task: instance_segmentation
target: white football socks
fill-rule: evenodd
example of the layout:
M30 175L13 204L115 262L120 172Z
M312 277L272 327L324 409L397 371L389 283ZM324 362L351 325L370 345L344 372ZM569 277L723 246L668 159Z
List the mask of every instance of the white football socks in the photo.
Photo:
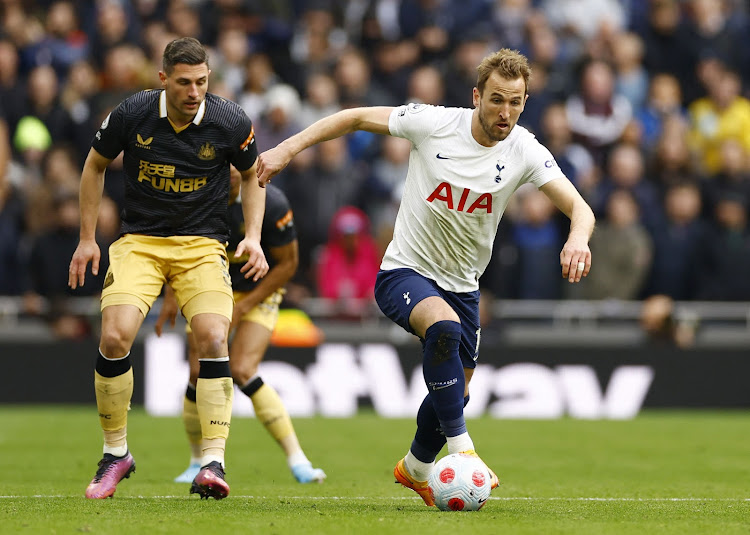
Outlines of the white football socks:
M290 468L296 465L310 463L304 452L300 449L299 451L294 453L287 457L287 463Z
M104 445L103 450L103 454L110 454L116 457L122 457L126 455L128 451L127 442L125 445L119 446L110 446Z
M404 459L404 463L407 471L416 481L426 481L431 473L434 466L435 462L427 463L421 461L414 456L410 450L406 455Z
M452 437L446 437L447 441L448 453L452 454L475 449L473 442L468 433L466 432L459 435Z

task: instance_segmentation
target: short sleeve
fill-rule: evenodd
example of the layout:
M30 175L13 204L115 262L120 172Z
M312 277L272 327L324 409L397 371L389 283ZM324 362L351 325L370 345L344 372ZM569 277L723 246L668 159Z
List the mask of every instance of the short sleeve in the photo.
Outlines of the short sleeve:
M94 136L92 143L92 147L100 154L106 158L111 159L116 158L125 147L124 139L126 134L123 131L125 112L124 107L124 103L121 103L104 119Z
M258 153L254 130L252 122L242 109L238 107L238 112L240 115L239 125L233 137L232 146L232 153L229 161L240 171L244 171L252 167L257 159Z
M525 148L525 162L526 166L525 181L533 184L538 188L551 181L557 178L565 177L564 173L558 165L550 151L540 143L535 138L531 138Z
M415 146L419 146L427 137L435 131L438 125L438 107L417 103L410 103L393 109L389 118L389 130L391 135L407 139Z

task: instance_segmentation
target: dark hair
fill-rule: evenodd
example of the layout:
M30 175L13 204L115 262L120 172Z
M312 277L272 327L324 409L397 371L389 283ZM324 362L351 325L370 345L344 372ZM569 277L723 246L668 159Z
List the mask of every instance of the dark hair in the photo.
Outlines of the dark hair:
M167 75L171 74L173 69L176 64L199 65L205 63L208 67L208 53L201 43L197 39L190 37L183 37L171 41L166 47L163 54L163 70Z

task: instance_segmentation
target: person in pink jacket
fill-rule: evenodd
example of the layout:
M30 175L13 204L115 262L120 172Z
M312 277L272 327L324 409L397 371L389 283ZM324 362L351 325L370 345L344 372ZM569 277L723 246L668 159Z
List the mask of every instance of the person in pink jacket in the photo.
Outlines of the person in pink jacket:
M370 224L367 215L357 207L345 206L334 214L329 229L329 240L324 246L318 261L316 277L318 294L322 297L339 301L351 313L357 313L350 307L363 306L374 299L374 286L381 258L375 240L370 234Z

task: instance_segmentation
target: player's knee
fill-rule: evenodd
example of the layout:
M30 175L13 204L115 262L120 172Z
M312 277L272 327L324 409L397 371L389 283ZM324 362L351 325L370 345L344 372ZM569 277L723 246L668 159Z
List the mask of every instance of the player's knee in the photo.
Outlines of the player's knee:
M430 347L431 351L425 353L431 357L431 364L437 365L452 358L458 354L458 350L461 337L461 324L454 321L447 321L445 320L436 322L427 329L425 336L425 346Z
M118 358L127 354L131 349L133 338L131 334L126 332L118 326L113 326L102 331L100 343L101 351L106 358Z
M227 356L228 352L227 345L227 334L222 325L205 329L199 333L195 332L195 338L200 359L201 358L213 358Z

